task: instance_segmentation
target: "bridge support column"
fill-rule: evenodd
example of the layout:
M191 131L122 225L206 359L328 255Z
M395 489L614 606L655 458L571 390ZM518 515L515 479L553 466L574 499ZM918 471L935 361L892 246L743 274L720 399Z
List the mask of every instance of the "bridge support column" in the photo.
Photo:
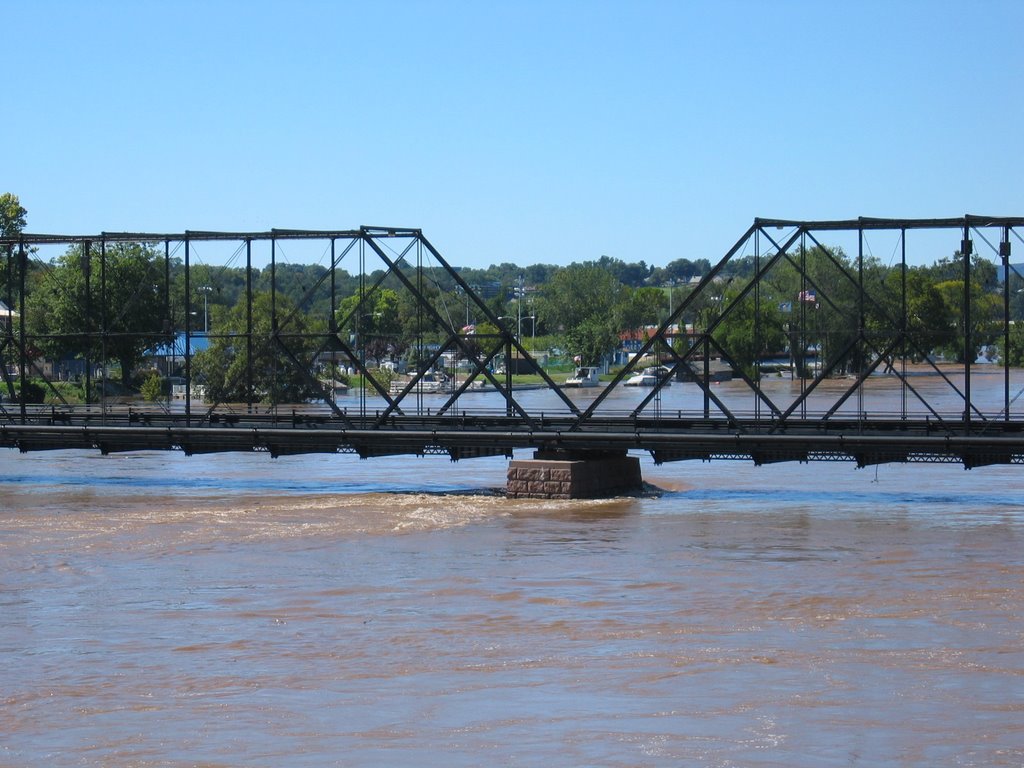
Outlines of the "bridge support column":
M550 451L538 450L532 460L514 460L510 462L507 477L507 497L512 498L570 499L582 498L602 498L640 490L643 486L639 458L628 456L625 452L605 451Z

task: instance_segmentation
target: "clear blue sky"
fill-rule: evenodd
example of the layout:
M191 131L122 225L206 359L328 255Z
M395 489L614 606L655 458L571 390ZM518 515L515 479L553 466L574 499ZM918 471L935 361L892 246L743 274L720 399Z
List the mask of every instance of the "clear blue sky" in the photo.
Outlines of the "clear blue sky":
M678 257L718 259L757 216L803 219L1024 214L1024 1L962 2L683 2L191 2L1 0L5 76L0 191L14 191L29 210L29 232L91 233L120 230L178 232L187 229L351 228L364 224L420 227L451 263L474 267L502 261L564 263L607 256L662 265Z

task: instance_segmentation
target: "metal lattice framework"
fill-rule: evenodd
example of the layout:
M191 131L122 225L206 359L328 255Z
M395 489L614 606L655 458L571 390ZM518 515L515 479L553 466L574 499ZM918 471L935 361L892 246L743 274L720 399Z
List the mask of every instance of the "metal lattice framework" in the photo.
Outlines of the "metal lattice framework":
M684 296L633 357L594 398L582 401L567 395L488 305L417 229L376 227L332 231L276 230L266 232L104 233L93 236L29 235L0 241L0 298L7 307L1 321L0 443L21 448L98 447L103 451L174 447L192 453L216 450L267 450L273 454L351 450L362 455L446 453L454 458L506 454L519 447L575 451L648 449L657 461L747 457L757 461L854 459L859 463L961 460L968 465L1020 462L1024 454L1014 372L1003 353L1001 403L980 402L972 390L979 345L1011 346L1011 309L1020 281L1010 261L1013 240L1021 241L1022 218L969 216L951 219L757 220ZM95 374L119 343L133 338L172 348L183 364L183 401L178 407L117 404ZM30 379L48 380L38 349L54 342L79 346L87 403L73 405L49 382L51 404L40 409L15 396ZM929 323L913 285L909 262L952 255L943 287L959 314L943 328ZM405 317L405 338L415 339L402 355L415 361L410 374L395 381L369 362L398 344L377 316L386 291L401 292L415 309ZM209 330L205 301L219 277L210 257L245 266L235 326ZM221 390L237 396L199 401L194 363L200 339L233 358ZM33 316L32 292L49 281L83 319L74 330L50 330L45 317ZM117 283L117 254L138 244L162 253L162 268L126 287ZM668 372L623 414L609 406L628 378L653 360ZM540 375L549 394L541 407L526 404L514 384L511 364L496 374L496 360L519 358ZM296 253L320 258L323 268L296 302L285 301L281 285ZM287 377L296 378L320 405L296 404L267 408L259 382ZM324 360L343 361L364 384L357 399L341 404L320 372ZM665 410L661 395L672 380L686 380L700 394L697 408ZM883 373L898 389L898 410L869 412L870 384ZM458 358L466 368L461 379L453 376L442 396L424 397L432 370ZM57 286L54 252L81 261L82 282ZM765 377L764 358L787 350L788 386ZM464 299L467 323L457 322L438 284L441 279ZM715 385L714 364L727 365L734 378L727 393ZM979 276L995 266L1000 289L979 294ZM137 326L121 322L141 302L152 309ZM938 340L960 361L941 365L933 356ZM471 331L469 316L496 329L491 334ZM924 388L917 377L923 368L941 386ZM269 323L260 322L261 301L269 301ZM337 285L343 269L351 280L346 292ZM480 388L496 394L485 402L474 396ZM880 247L890 256L887 265L874 254Z
M253 367L261 350L271 346L295 371L300 372L337 419L349 426L351 422L313 373L313 359L324 352L340 353L364 380L367 390L385 400L384 410L376 408L378 425L404 414L409 402L422 395L424 377L446 354L455 351L472 364L470 373L437 412L447 414L464 390L483 379L504 396L507 412L531 420L512 393L510 370L502 380L493 373L491 363L499 354L531 356L418 229L363 227L356 231L275 230L259 233L195 232L173 235L146 233L104 233L94 236L24 235L17 240L0 241L7 261L5 294L9 306L19 308L9 316L2 342L4 383L12 401L16 387L9 363L13 358L20 382L42 373L35 364L34 341L61 339L78 341L84 350L109 348L122 338L144 336L171 346L183 334L180 351L185 363L185 412L187 424L216 421L217 412L236 408L216 401L197 408L193 404L192 367L196 338L217 339L221 335L200 332L193 324L197 288L195 278L197 249L209 243L238 243L231 260L245 253L245 327L230 334L245 348L245 365L237 371L235 384L244 384L247 414L255 410L262 394L255 388ZM413 296L417 307L416 338L434 338L427 355L420 349L419 369L400 392L392 392L385 380L367 365L367 340L362 332L374 299L388 282ZM87 323L72 333L35 334L26 307L28 264L40 246L77 247L86 270L101 273L98 281L88 274L77 300ZM157 300L163 308L150 327L118 328L108 312L107 251L117 244L162 244L165 274L155 277L154 294L144 291L132 297L133 301ZM278 276L282 246L296 242L327 243L331 261L295 308L281 309ZM456 285L476 313L499 330L490 336L470 335L449 316L443 315L427 294L428 266L439 269ZM254 288L252 280L254 251L262 249L269 265L270 333L261 332L253 322ZM339 319L340 298L336 284L337 269L353 265L359 278L357 302ZM315 331L299 329L300 314L318 293L325 295L323 327ZM172 259L181 260L181 297L173 296ZM93 366L86 350L84 372L86 393L91 393ZM53 398L68 406L58 390L51 387ZM555 383L538 367L548 386L557 391ZM351 329L351 339L342 338L339 328ZM106 392L102 388L97 397L102 407ZM571 411L577 408L568 398L562 398ZM104 307L97 317L90 307ZM45 272L50 266L36 259ZM23 402L20 417L27 418Z
M758 219L645 343L636 359L656 350L667 356L674 371L698 358L704 366L704 375L695 379L705 393L704 416L710 418L713 409L733 422L736 416L712 391L707 365L715 353L735 360L738 356L727 348L719 333L721 328L746 308L754 313L746 329L755 341L765 337L769 320L761 310L776 299L765 296L765 287L774 273L787 268L798 281L797 316L787 332L791 347L806 347L809 327L808 304L800 298L813 297L814 315L824 306L847 320L849 331L839 350L811 375L801 372L801 394L790 403L776 403L765 391L757 377L748 375L740 365L734 368L753 396L756 417L764 409L771 421L781 426L795 417L806 417L809 397L845 363L855 362L848 386L838 393L821 418L828 422L850 398L862 392L865 381L881 366L898 378L904 390L901 417L907 418L907 396L913 397L938 422L948 421L913 385L906 372L907 359L921 359L956 395L964 421L988 419L971 399L971 374L978 343L971 312L975 303L972 259L975 237L981 240L1002 268L1002 313L987 335L1001 343L1003 350L1010 349L1011 276L1015 274L1010 261L1013 240L1021 241L1022 218L967 216L957 219L866 219L806 222ZM960 315L957 321L963 383L960 387L933 358L930 337L935 329L916 323L908 299L908 234L917 231L952 232L962 237L955 245L959 266ZM687 350L678 354L669 341L670 329L713 292L721 293L721 279L739 254L753 251L751 274L736 281L729 296L716 298L716 311L691 336ZM899 267L889 273L899 284L873 287L865 277L867 235L882 232L896 233ZM850 265L839 260L833 247L823 243L828 234L844 233L855 237L856 254ZM999 417L1009 421L1011 413L1010 362L1003 354L1004 402ZM813 253L846 292L824 285L822 272L809 268L808 259ZM608 393L635 369L634 364L624 368L611 383ZM641 411L659 394L657 386L636 410ZM598 398L581 418L594 415L604 398Z

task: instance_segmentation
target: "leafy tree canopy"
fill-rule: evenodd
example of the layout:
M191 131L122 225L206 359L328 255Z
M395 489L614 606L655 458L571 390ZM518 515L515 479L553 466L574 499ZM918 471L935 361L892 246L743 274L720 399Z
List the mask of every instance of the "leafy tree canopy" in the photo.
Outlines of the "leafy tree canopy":
M169 329L162 285L164 278L161 257L151 247L140 243L116 243L107 246L103 255L99 247L72 246L48 268L28 298L32 333L42 336L39 343L46 353L57 356L72 354L90 358L95 363L118 361L121 371L122 383L128 387L132 373L142 360L147 350L166 340Z
M302 313L293 313L294 305L287 297L277 296L277 318L291 318L286 326L275 329L272 321L271 298L266 292L254 295L252 313L253 330L251 366L245 334L247 326L247 311L244 303L237 305L223 320L223 325L213 337L209 348L196 354L193 362L194 374L206 387L206 401L215 403L260 401L271 404L296 403L319 397L322 392L308 374L315 354L324 340L323 333L318 334L310 327Z
M18 196L8 192L0 194L0 238L15 238L25 229L27 218L27 210L21 205Z

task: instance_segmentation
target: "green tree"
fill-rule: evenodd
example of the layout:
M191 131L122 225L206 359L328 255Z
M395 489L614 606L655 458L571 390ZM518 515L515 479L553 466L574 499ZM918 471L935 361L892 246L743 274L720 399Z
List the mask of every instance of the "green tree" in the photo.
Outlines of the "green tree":
M940 291L928 271L920 269L911 269L907 275L907 316L908 332L916 347L909 351L914 359L919 359L922 354L928 354L935 350L949 349L955 346L957 334L957 318L955 310L947 303L944 292Z
M9 192L0 194L0 238L16 238L23 230L26 225L27 210L21 205L17 196ZM0 300L10 300L13 287L9 282L14 282L18 278L7 274L8 266L7 251L4 247L0 252ZM0 358L0 368L6 364Z
M119 364L123 386L129 386L133 372L142 360L145 352L165 340L169 328L163 298L163 267L156 252L149 245L138 243L114 243L103 249L94 244L87 251L80 245L73 246L52 264L28 298L28 321L37 345L46 353L54 356L77 355L97 363L115 361Z
M1006 359L1010 366L1017 367L1024 367L1024 323L1018 322L1013 323L1010 327L1009 348L1006 352ZM1001 345L1006 342L1000 339Z
M969 293L970 297L971 321L970 325L971 363L976 358L981 347L995 343L1001 329L1000 317L1002 312L1002 303L996 295L985 291L981 284L972 280ZM961 279L943 281L934 286L934 290L941 296L952 318L953 338L943 345L942 351L947 358L964 363L964 348L966 331L964 305L964 283Z
M616 324L620 330L635 330L650 325L657 324L667 311L667 295L661 288L647 287L633 288L625 287L615 308Z
M596 266L609 272L618 282L631 287L641 287L651 276L653 269L647 266L643 260L638 263L627 263L619 259L604 255L596 262Z
M706 275L711 269L711 262L705 258L693 260L681 258L668 263L665 267L653 269L650 280L657 285L671 281L678 283L686 283L693 277Z
M143 383L140 390L142 397L149 402L155 402L164 399L165 395L163 381L157 372L153 372Z
M547 326L564 334L572 354L580 354L588 364L597 363L618 344L616 308L623 293L623 286L609 271L593 263L573 264L554 274L537 303L540 316L545 317Z
M607 271L594 264L573 264L556 273L545 289L540 301L539 312L551 326L564 332L594 316L611 318L622 291L622 285Z
M368 357L378 361L387 357L401 354L408 344L404 336L401 312L402 305L401 296L396 290L382 287L364 296L362 302L358 294L348 296L340 302L336 314L338 329L344 340L350 339L365 350Z
M21 205L18 197L11 192L0 194L0 239L7 238L16 238L24 229L26 225L27 210Z
M306 372L312 365L313 357L325 333L311 327L302 313L293 313L294 305L286 296L276 296L277 318L290 318L286 327L273 328L270 293L260 293L253 297L252 316L253 320L251 373L252 391L247 390L250 374L250 361L248 356L247 323L247 310L244 302L237 305L223 318L223 324L208 349L197 353L193 359L193 377L206 388L206 401L214 403L260 401L271 404L296 403L319 397L321 393Z
M761 288L762 301L767 298L776 308L787 307L779 319L789 341L788 345L795 365L804 374L808 348L817 348L823 365L838 375L861 370L874 347L885 341L869 328L890 329L891 323L873 316L871 302L864 302L864 328L862 337L859 295L860 267L840 247L815 245L807 248L798 248L771 271ZM874 259L864 259L864 295L878 296L883 288L885 272Z
M566 332L565 337L572 353L580 355L584 364L597 364L612 350L619 344L619 338L616 329L611 320L594 315L573 326Z
M733 307L733 296L725 296L725 304L731 308L713 334L714 339L720 345L732 364L742 369L749 377L756 379L759 375L757 360L765 355L777 353L784 349L787 342L782 316L777 303L763 300L758 304L752 295L748 295Z

